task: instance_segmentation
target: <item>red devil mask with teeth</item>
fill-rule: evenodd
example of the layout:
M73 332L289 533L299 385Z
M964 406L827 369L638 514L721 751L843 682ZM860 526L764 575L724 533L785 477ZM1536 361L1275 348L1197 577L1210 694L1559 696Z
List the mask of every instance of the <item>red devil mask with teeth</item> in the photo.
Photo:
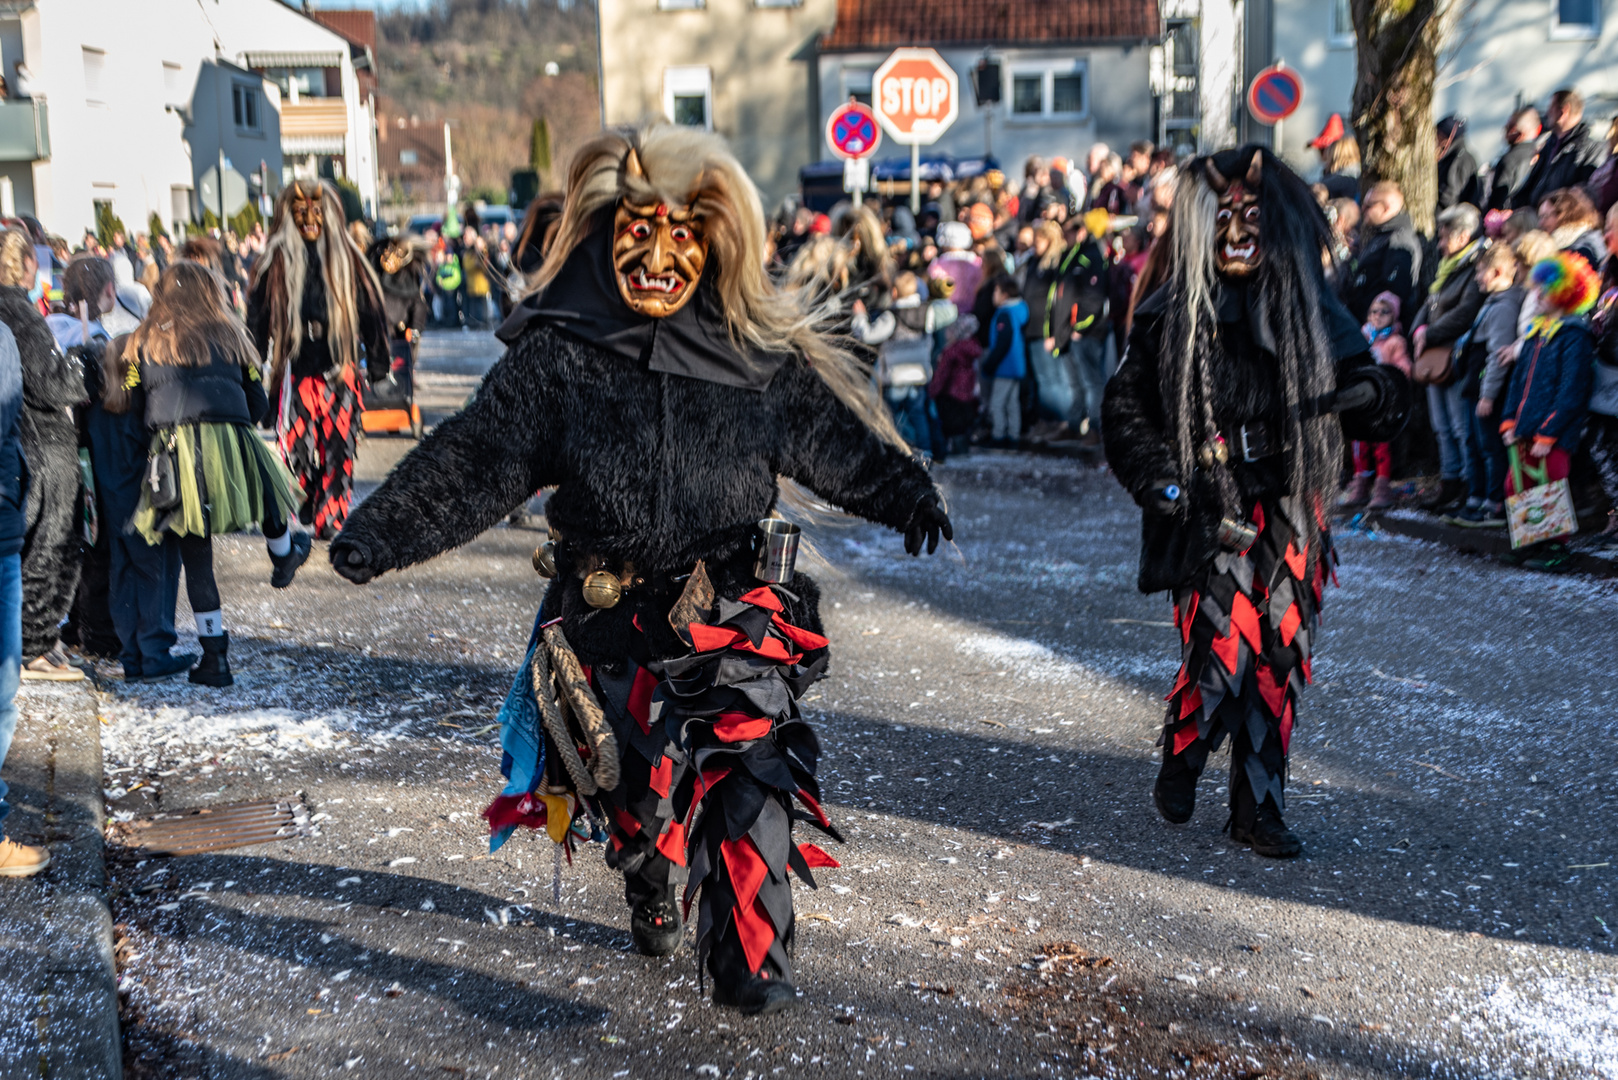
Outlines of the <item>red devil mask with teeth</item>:
M690 206L675 206L660 202L641 206L623 198L616 209L612 257L620 293L625 303L638 314L655 318L668 317L683 308L699 283L708 255L708 245L700 223Z
M1261 178L1261 157L1255 154L1244 178L1228 180L1217 171L1210 160L1206 166L1209 182L1217 194L1216 261L1218 273L1233 278L1243 278L1255 272L1262 258L1258 189Z

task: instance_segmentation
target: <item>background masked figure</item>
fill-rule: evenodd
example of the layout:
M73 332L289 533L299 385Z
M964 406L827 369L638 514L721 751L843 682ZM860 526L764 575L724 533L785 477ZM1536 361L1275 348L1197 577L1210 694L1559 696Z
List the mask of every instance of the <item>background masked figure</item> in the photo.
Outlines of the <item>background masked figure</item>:
M351 503L353 462L362 406L358 367L363 362L370 382L381 382L389 377L390 355L381 287L364 254L350 237L336 191L322 182L295 181L283 191L276 207L264 253L256 263L248 307L248 326L258 350L272 364L267 388L278 405L277 430L283 457L305 494L299 517L320 539L331 539L343 525Z
M1170 279L1137 308L1124 361L1106 389L1103 430L1108 463L1145 512L1138 587L1144 592L1172 591L1184 662L1170 695L1155 802L1172 824L1190 820L1196 784L1210 753L1231 737L1230 829L1233 839L1271 857L1296 856L1302 844L1283 822L1283 789L1298 692L1308 680L1322 594L1334 561L1326 519L1342 462L1342 435L1383 441L1403 427L1409 391L1396 369L1374 365L1355 323L1325 287L1320 261L1329 244L1328 226L1304 183L1268 151L1250 146L1195 160L1181 175L1168 234Z
M814 329L800 294L778 292L764 274L764 218L756 190L719 138L682 128L657 126L637 133L607 132L583 149L572 167L564 210L531 294L499 331L510 347L463 412L439 426L354 513L330 550L337 571L359 583L470 541L541 487L556 487L546 506L555 563L525 665L501 714L507 790L486 810L497 845L517 824L544 828L562 845L587 811L610 828L608 862L623 873L635 944L653 956L675 950L693 897L701 895L696 947L715 980L715 1001L759 1014L791 1006L793 909L788 870L812 885L811 867L837 865L816 846L791 841L793 820L808 821L836 836L818 803L817 741L797 702L828 661L813 582L800 573L776 587L754 578L754 543L784 474L852 513L903 531L912 554L951 532L939 495L849 357ZM578 716L597 715L610 733L560 732L549 691L538 694L545 730L536 727L536 686L550 686L553 671Z

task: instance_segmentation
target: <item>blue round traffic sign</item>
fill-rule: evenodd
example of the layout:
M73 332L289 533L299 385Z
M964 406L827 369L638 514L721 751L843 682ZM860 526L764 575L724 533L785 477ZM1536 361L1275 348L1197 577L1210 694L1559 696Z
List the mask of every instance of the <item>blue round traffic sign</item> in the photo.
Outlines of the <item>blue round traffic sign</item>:
M1253 79L1247 95L1247 105L1253 117L1263 124L1273 124L1290 116L1300 105L1303 95L1303 87L1300 79L1292 70L1278 65L1266 68Z
M845 159L867 158L874 154L881 141L881 131L876 115L870 107L856 101L851 101L834 110L828 120L826 131L827 142L834 154Z

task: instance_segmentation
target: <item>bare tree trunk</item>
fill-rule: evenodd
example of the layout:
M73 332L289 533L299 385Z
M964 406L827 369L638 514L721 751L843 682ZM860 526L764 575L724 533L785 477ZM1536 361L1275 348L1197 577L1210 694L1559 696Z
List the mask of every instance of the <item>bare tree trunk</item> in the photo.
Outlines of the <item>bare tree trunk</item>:
M1432 235L1437 195L1436 141L1433 96L1439 53L1453 15L1454 0L1350 0L1357 43L1357 76L1353 99L1353 125L1363 153L1362 186L1385 180L1397 182L1404 195L1407 209L1418 232Z

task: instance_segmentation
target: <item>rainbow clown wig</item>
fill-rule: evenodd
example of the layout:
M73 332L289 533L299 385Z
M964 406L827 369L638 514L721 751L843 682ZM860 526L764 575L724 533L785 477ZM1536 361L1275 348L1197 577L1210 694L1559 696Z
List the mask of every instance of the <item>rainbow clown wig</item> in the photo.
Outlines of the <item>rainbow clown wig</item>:
M1536 264L1531 273L1532 284L1545 296L1547 303L1559 313L1569 315L1579 315L1591 310L1599 294L1599 277L1583 257L1565 252L1561 252Z

